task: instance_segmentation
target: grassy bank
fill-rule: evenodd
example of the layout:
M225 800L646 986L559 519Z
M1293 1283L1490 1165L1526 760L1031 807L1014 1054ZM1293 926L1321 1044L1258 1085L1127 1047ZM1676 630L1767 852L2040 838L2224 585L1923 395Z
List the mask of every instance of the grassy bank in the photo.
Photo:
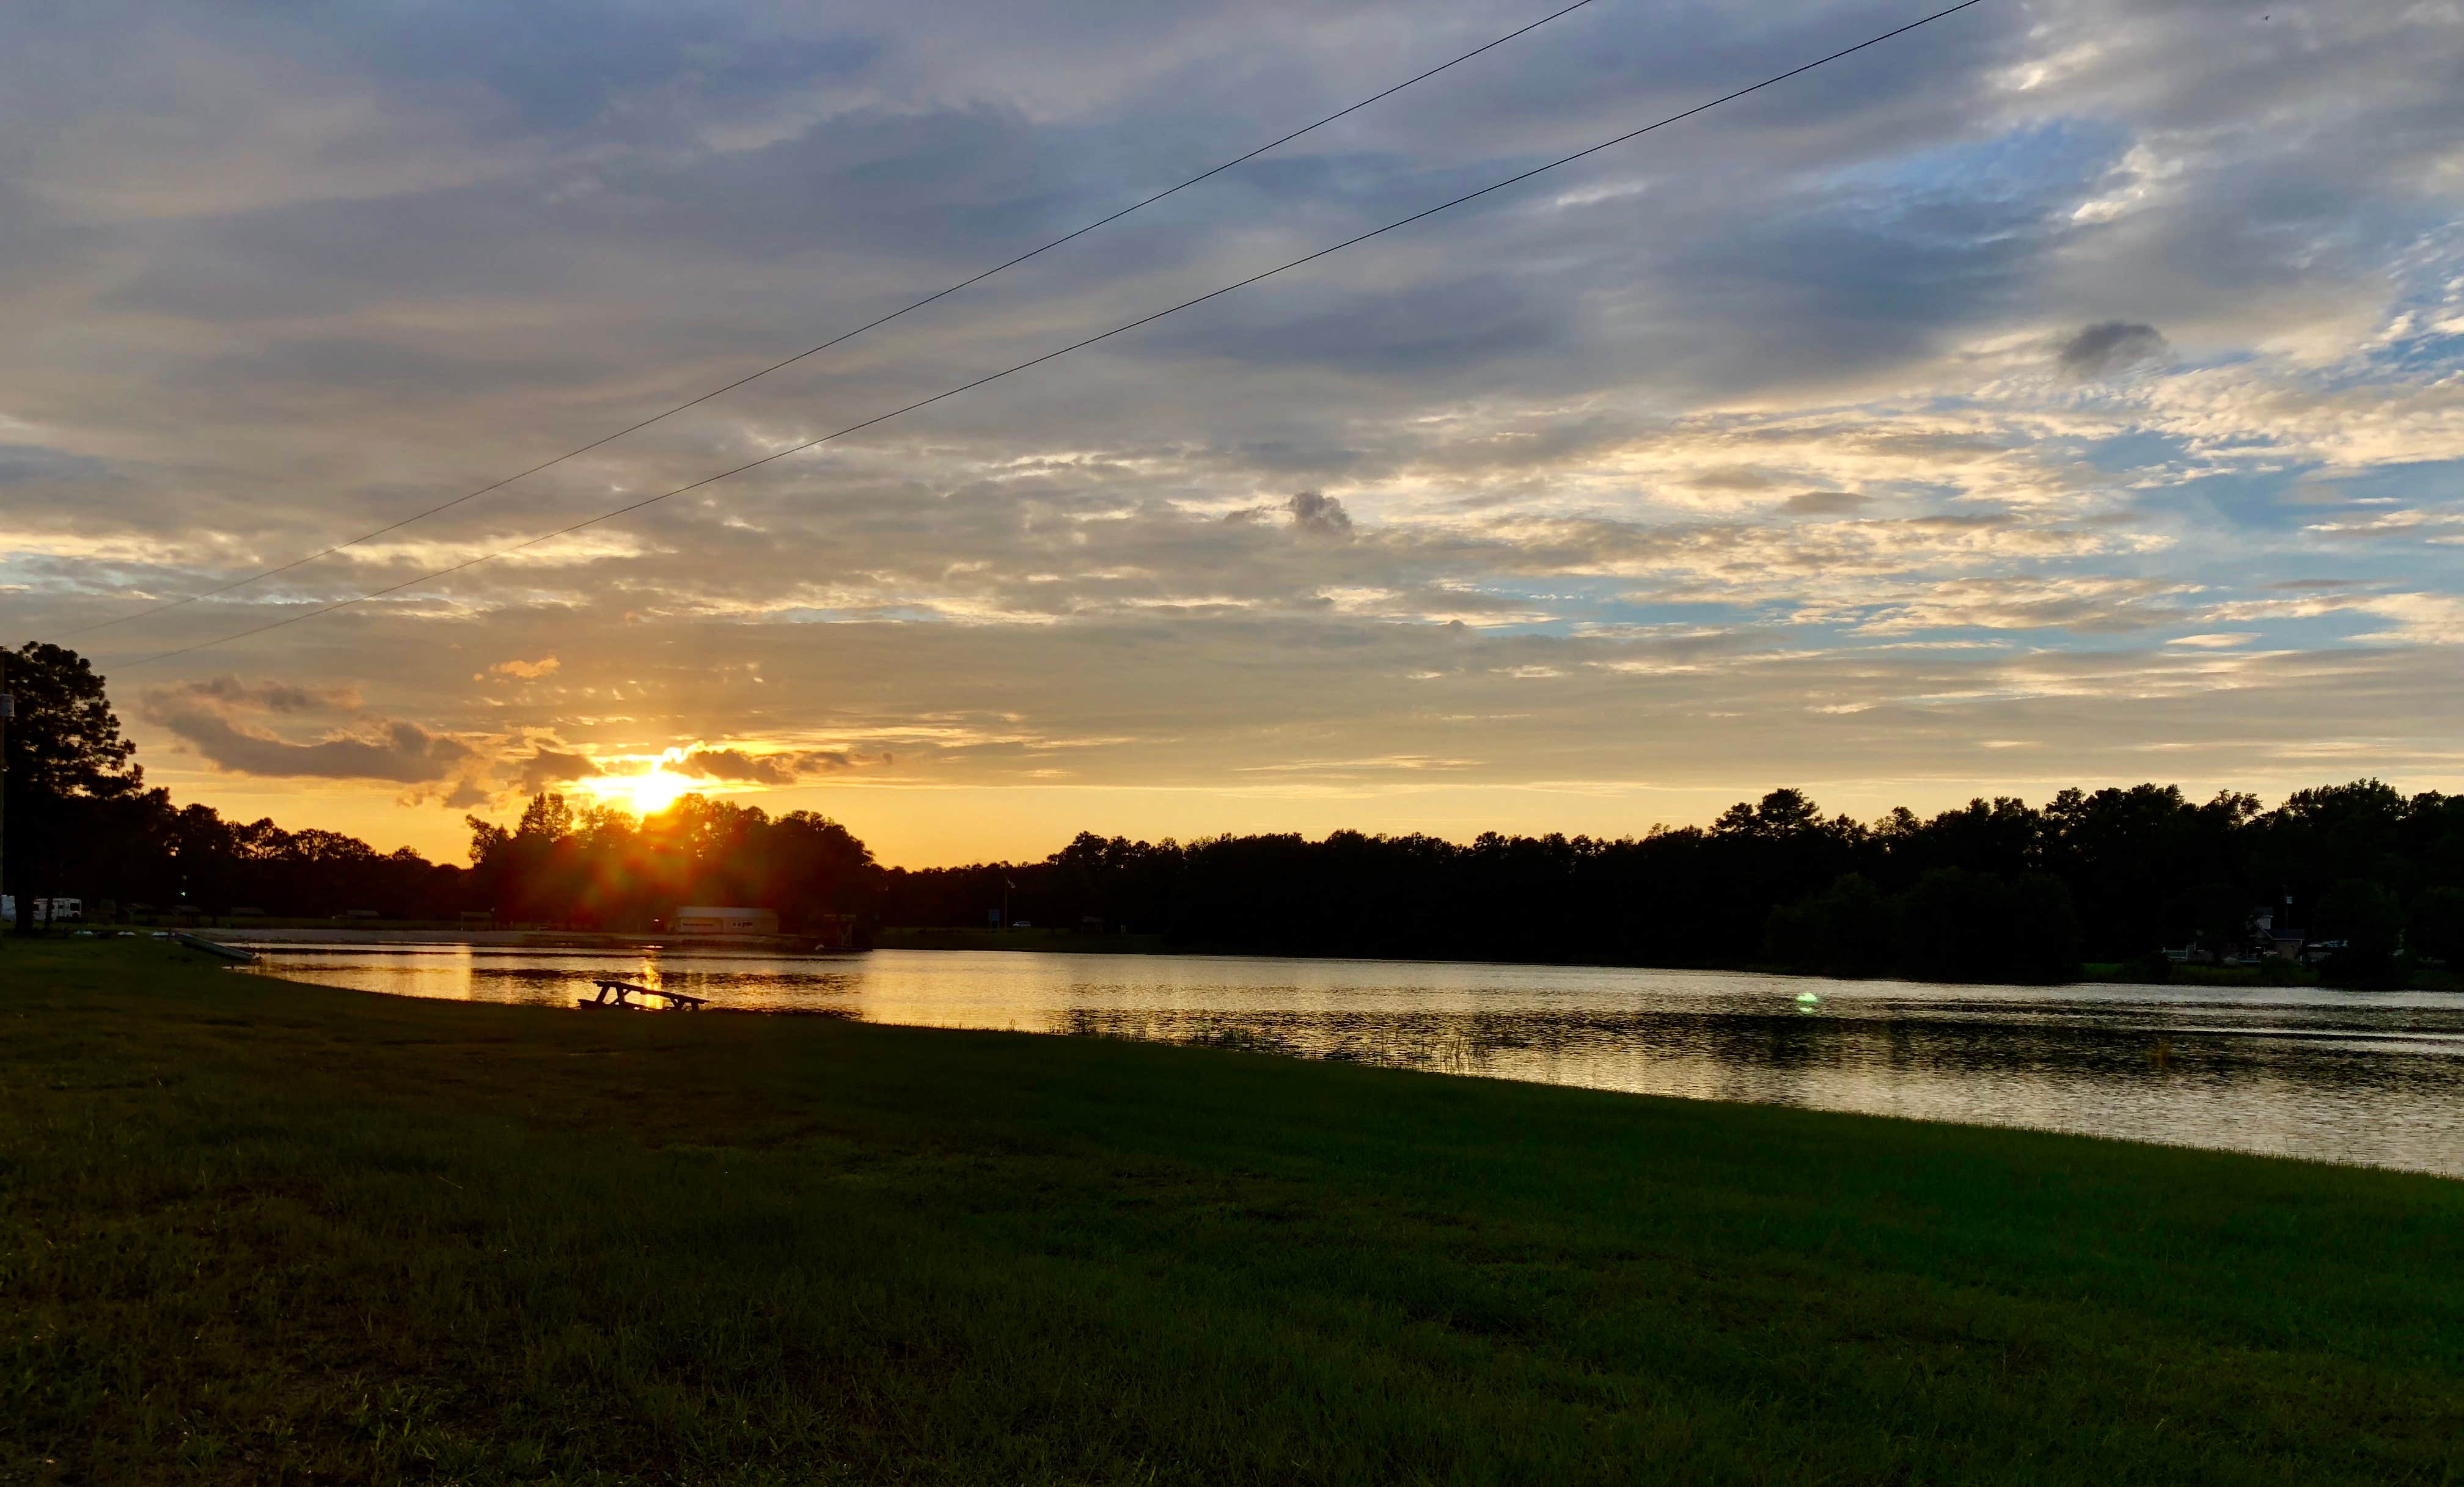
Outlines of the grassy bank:
M0 951L0 1482L585 1481L803 1482L2453 1481L2464 1461L2464 1183L2048 1136L1598 1094L1120 1042L877 1028L814 1018L593 1014L378 998L225 974L148 942L85 942Z

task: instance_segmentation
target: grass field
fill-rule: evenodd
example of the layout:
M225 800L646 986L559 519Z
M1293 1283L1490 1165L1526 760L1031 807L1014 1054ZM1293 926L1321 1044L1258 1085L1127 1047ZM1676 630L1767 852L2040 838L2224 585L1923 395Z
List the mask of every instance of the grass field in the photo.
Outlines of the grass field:
M869 1027L819 1018L600 1014L380 998L223 973L145 941L0 947L0 1482L2453 1482L2464 1474L2464 1183L2007 1131L1619 1096L1123 1042Z

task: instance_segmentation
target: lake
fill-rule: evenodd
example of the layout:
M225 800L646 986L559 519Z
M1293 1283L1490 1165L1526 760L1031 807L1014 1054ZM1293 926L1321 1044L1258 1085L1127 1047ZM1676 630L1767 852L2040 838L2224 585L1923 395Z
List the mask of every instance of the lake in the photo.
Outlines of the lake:
M746 1010L820 1012L877 1022L1152 1039L1624 1091L2038 1128L2464 1175L2464 994L2087 984L2023 988L1833 980L1734 973L1425 962L896 951L836 958L647 951L639 953L434 945L259 945L261 973L383 994L571 1006L597 976L618 976Z

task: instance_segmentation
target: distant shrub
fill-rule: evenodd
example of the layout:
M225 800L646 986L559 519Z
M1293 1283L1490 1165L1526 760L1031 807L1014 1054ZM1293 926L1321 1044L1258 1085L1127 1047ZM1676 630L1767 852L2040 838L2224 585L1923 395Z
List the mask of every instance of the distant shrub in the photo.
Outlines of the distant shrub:
M2119 980L2134 984L2166 984L2175 978L2175 966L2167 956L2158 952L2149 952L2129 959L2120 966Z

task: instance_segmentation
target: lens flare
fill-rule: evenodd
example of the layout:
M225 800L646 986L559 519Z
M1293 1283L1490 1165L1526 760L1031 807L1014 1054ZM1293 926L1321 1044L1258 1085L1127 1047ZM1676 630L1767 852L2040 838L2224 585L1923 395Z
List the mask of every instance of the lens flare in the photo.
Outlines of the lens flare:
M649 771L635 775L600 776L586 782L586 788L603 799L621 803L638 816L647 816L665 810L678 798L696 788L696 782L654 766Z

